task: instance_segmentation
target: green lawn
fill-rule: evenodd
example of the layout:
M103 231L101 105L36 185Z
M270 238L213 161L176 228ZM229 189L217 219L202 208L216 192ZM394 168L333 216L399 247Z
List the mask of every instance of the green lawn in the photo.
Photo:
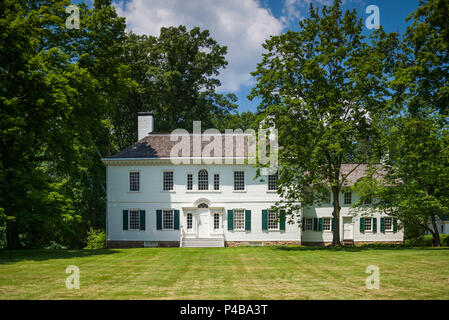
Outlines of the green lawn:
M359 247L339 249L294 247L242 247L238 248L207 248L201 249L179 248L152 248L136 249L49 251L40 250L0 251L0 299L449 299L449 248L375 248ZM80 270L80 290L68 290L65 285L67 265L77 265ZM365 279L369 276L365 272L368 265L377 265L380 269L380 289L366 290Z

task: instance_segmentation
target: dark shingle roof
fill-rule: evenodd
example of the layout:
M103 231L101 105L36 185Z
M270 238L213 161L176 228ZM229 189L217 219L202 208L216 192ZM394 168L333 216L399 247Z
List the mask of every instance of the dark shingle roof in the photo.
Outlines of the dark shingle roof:
M172 148L180 142L181 137L176 141L170 141L170 134L166 133L152 133L139 141L110 157L108 159L133 158L166 158L170 157ZM209 156L212 157L231 156L238 157L247 157L248 153L248 135L235 134L233 135L221 135L218 139L221 139L221 143L223 155L215 155L213 151ZM205 146L210 144L217 137L211 138L207 141L201 141L201 151L194 153L193 146L193 135L189 135L190 141L190 155L197 157L201 156L201 153ZM233 144L234 148L232 154L225 154L225 138L233 139ZM203 134L203 138L208 136ZM202 139L199 135L197 139ZM183 156L180 152L178 156ZM244 142L242 144L239 140Z

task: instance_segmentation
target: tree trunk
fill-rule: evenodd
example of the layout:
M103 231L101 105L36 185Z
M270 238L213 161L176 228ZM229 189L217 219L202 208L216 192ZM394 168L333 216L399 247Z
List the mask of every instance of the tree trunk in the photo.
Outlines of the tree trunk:
M332 246L339 246L341 245L340 236L340 212L341 208L339 204L339 188L337 187L332 187L333 201L333 220L334 224L333 233L333 237Z
M441 247L440 239L439 234L438 228L436 222L435 214L433 213L431 213L431 219L433 230L432 234L433 238L432 245L434 247Z
M17 228L17 222L15 221L8 220L6 224L6 238L7 242L6 247L8 249L18 249L20 245L19 240Z

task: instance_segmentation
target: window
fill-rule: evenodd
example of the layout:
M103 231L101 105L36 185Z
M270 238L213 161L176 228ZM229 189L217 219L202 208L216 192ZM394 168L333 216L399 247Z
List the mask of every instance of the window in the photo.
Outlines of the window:
M370 231L374 230L372 228L372 218L365 218L365 231Z
M218 174L214 174L214 190L219 190L220 188L220 175Z
M311 231L312 229L313 231L313 218L305 218L305 230Z
M187 190L192 190L193 188L193 175L191 174L187 174Z
M214 216L214 230L216 230L220 229L220 215L217 213L215 213Z
M330 218L323 218L323 230L326 231L331 231L331 223L332 219Z
M393 218L389 217L385 217L387 218L384 218L385 230L386 231L393 231Z
M238 191L243 190L245 190L244 173L244 171L234 171L234 190Z
M140 230L140 210L130 210L129 213L129 230Z
M129 172L129 191L136 192L136 191L140 191L140 173L138 172Z
M368 204L367 205L372 203L371 197L368 196L368 198L367 196L364 202L364 204Z
M275 175L269 175L268 178L268 190L272 191L276 191L277 189L277 184L278 174L273 174Z
M198 208L208 208L208 205L206 203L202 203L198 205Z
M208 174L207 170L203 169L201 169L198 173L198 190L207 190L209 189L209 185Z
M193 218L192 213L188 213L187 216L187 229L190 230L193 228Z
M346 192L344 195L344 204L351 204L352 202L352 193L350 192Z
M279 221L276 216L276 214L275 212L271 212L271 210L268 210L268 230L279 230Z
M245 212L246 211L238 209L240 210L233 210L234 216L234 230L245 230Z
M162 228L166 230L169 229L174 229L174 225L173 210L163 210L163 215L162 220L163 224Z
M173 190L173 172L171 171L164 171L163 174L163 190L165 191L169 191Z

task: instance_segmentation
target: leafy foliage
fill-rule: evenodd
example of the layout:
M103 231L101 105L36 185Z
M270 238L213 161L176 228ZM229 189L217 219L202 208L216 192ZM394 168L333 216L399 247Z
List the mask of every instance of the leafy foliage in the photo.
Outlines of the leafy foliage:
M106 236L104 231L102 230L95 230L91 227L88 232L87 241L87 246L83 249L101 249L105 248L106 240Z
M105 169L101 159L136 141L136 116L138 111L154 110L161 120L159 129L166 130L175 127L189 127L193 120L210 120L214 114L224 115L235 108L235 96L218 94L214 91L220 84L216 78L219 69L225 66L226 48L219 45L209 35L208 31L197 28L187 31L185 27L163 28L159 38L133 35L125 33L125 19L117 16L110 0L95 0L92 9L80 3L80 29L68 30L65 26L67 15L64 9L70 4L70 0L40 1L25 1L5 0L0 3L0 30L0 174L0 223L6 223L7 247L12 248L25 247L45 247L54 242L69 247L79 247L84 241L87 227L102 228L105 222Z
M267 51L254 74L257 84L250 97L260 97L262 101L260 108L263 117L274 116L276 126L279 130L279 143L282 147L279 151L279 192L286 200L281 206L292 216L299 216L301 205L308 206L321 202L331 189L334 201L334 245L340 244L339 225L339 214L340 210L339 195L346 182L346 176L341 174L342 163L353 162L358 163L369 162L371 154L370 147L375 131L371 130L371 124L387 109L385 99L388 93L383 85L388 75L388 62L389 52L394 48L395 40L394 35L387 35L381 31L376 33L372 43L368 43L362 33L363 22L358 19L355 11L341 12L341 1L336 0L331 7L323 6L321 12L310 3L309 17L299 22L300 32L289 31L279 36L273 36L263 45Z

